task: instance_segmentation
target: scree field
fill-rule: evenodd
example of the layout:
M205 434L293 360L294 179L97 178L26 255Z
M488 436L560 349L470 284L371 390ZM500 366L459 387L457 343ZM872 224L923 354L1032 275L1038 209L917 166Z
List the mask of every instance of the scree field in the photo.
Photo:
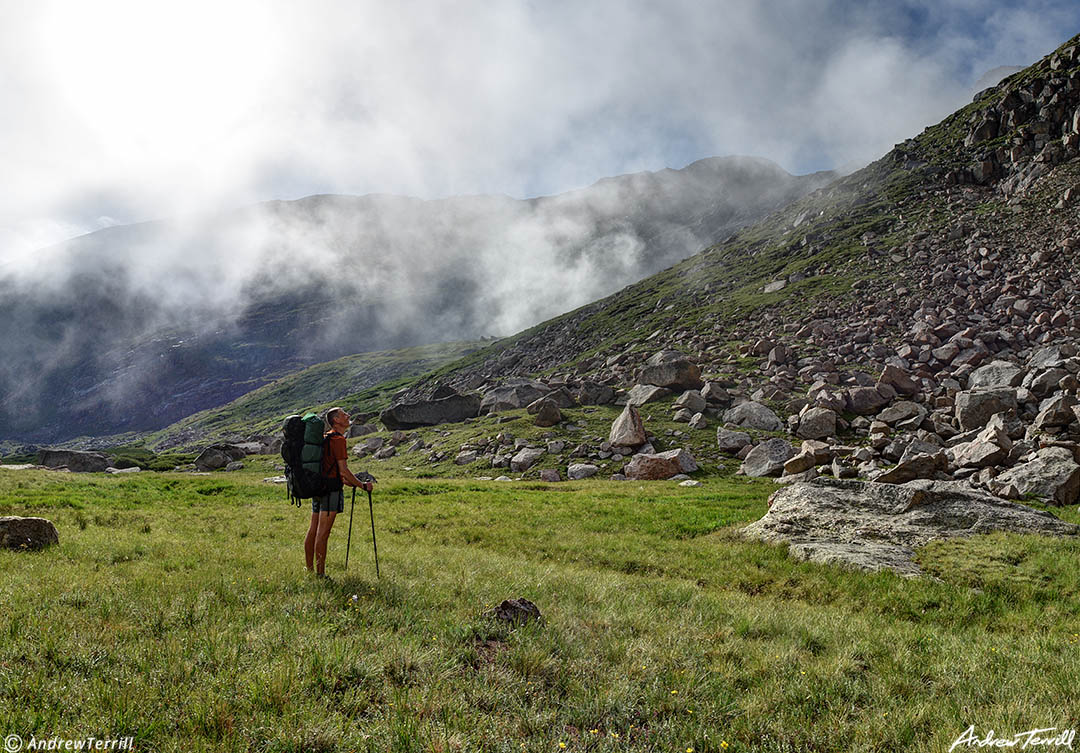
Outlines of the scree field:
M558 484L385 478L375 491L375 514L382 578L375 577L367 496L357 496L348 573L344 572L349 502L331 537L327 582L305 573L301 543L311 511L289 506L266 458L240 472L207 476L149 472L125 477L0 470L0 514L39 515L55 521L62 543L41 553L0 551L0 732L23 737L134 736L137 751L946 751L969 726L1008 735L1035 728L1074 728L1080 718L1080 542L1000 535L929 545L918 561L931 576L913 580L794 562L783 548L741 541L737 529L764 514L771 483L729 478L686 489L669 482L579 482ZM541 609L544 623L511 629L484 614L503 599L525 597Z

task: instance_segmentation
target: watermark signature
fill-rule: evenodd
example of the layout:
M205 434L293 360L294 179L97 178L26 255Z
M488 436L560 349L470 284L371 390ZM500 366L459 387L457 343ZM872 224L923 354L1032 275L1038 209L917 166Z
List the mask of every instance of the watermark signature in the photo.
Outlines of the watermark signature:
M129 751L134 750L134 736L102 738L91 736L78 738L50 737L42 737L32 736L27 740L16 734L9 734L4 739L4 753L21 753L21 751Z
M1076 736L1076 729L1058 731L1057 727L1034 729L1016 733L1011 736L999 737L992 729L987 732L985 736L981 737L975 732L975 725L970 725L954 742L949 749L949 753L959 747L971 747L1014 748L1025 749L1038 746L1063 747L1069 750L1073 750L1073 743Z

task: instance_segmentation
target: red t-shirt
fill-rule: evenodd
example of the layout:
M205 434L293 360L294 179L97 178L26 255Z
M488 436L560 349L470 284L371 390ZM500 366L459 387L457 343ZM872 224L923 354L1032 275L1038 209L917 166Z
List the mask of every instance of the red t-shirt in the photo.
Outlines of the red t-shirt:
M340 478L338 463L339 460L347 460L347 447L345 437L339 433L333 431L325 433L324 438L327 442L327 451L323 454L322 475L331 478Z

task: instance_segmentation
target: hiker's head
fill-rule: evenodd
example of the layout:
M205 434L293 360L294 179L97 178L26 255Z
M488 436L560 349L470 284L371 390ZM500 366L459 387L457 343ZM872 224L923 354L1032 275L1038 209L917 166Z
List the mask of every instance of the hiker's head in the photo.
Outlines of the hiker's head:
M341 407L333 407L326 412L325 419L326 423L334 430L342 430L348 428L350 424L349 415Z

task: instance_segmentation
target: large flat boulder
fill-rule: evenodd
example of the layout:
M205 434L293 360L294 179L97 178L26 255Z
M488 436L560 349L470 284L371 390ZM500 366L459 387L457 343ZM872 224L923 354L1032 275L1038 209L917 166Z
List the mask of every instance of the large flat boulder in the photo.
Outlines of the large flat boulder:
M986 389L970 390L957 393L954 406L954 413L962 431L969 431L983 428L995 414L1017 409L1016 390L1011 388Z
M51 545L59 543L58 534L54 524L47 519L36 517L0 516L0 548L4 549L25 550L39 550Z
M42 449L38 457L38 465L50 468L66 468L73 472L104 472L106 468L110 466L109 458L102 453L94 452Z
M476 417L481 412L481 401L478 395L472 394L464 395L457 394L442 398L393 405L380 413L380 420L388 430L402 430L462 421L468 418Z
M745 537L789 545L789 554L799 559L871 570L889 569L907 577L922 574L913 559L915 548L933 540L1002 531L1060 536L1080 534L1080 527L1062 521L1047 512L1039 511L974 490L964 483L920 480L901 485L879 484L821 478L781 488L772 495L767 514L741 531Z

